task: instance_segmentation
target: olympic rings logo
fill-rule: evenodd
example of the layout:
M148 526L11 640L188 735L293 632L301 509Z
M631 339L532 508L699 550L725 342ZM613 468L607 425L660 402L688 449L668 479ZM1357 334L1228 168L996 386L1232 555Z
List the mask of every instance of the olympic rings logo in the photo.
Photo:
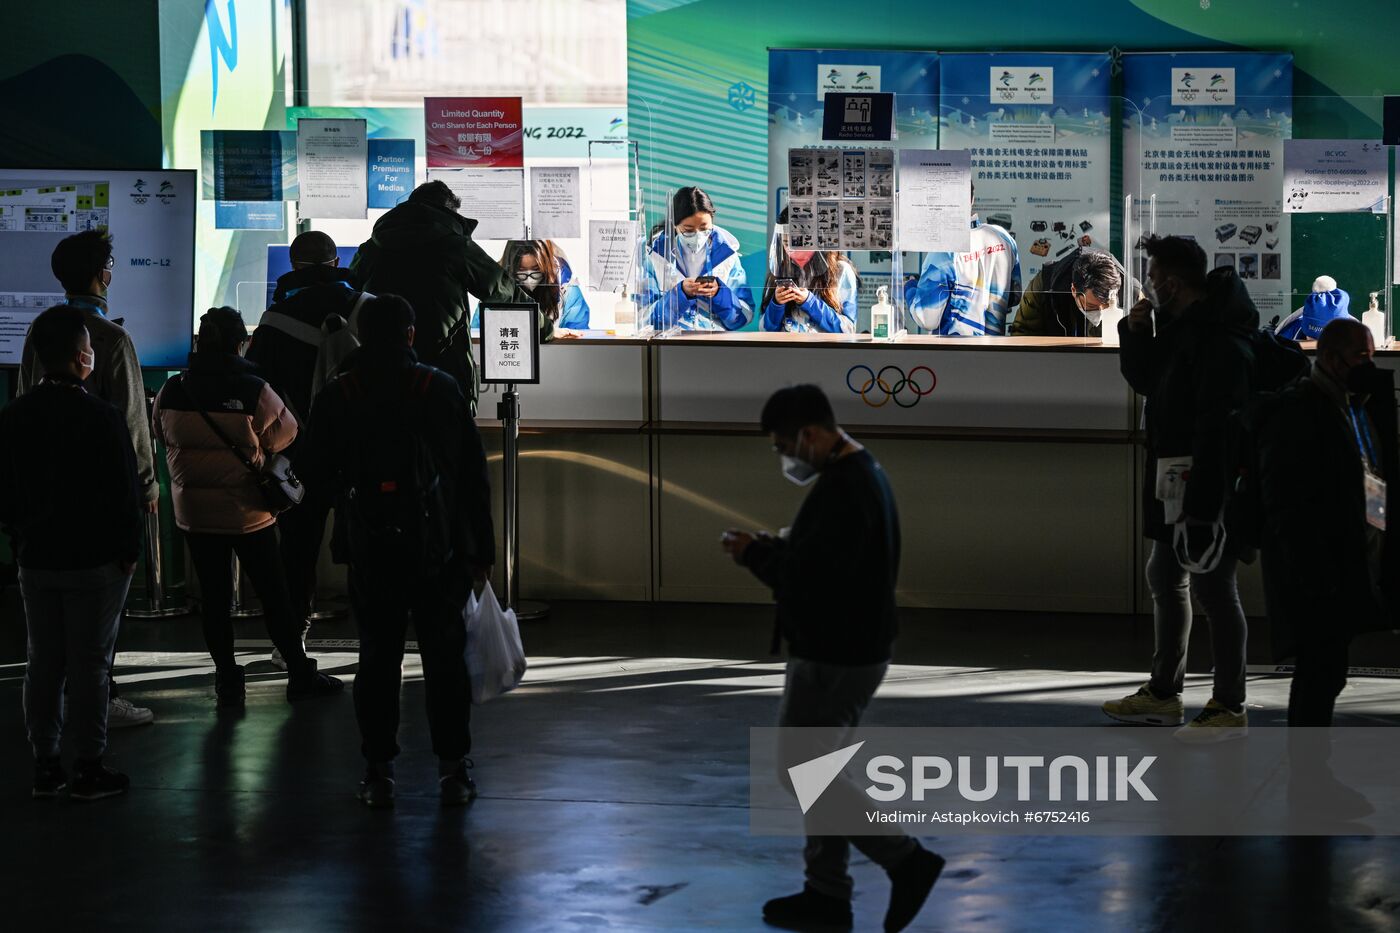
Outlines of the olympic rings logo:
M912 408L924 397L932 393L937 386L937 378L932 369L925 365L917 366L906 375L901 368L893 364L884 366L877 372L865 364L857 364L849 369L846 378L847 387L852 393L857 395L871 408L882 408L892 400L900 408ZM867 377L858 385L852 383L852 375L862 369ZM919 374L926 374L926 379Z

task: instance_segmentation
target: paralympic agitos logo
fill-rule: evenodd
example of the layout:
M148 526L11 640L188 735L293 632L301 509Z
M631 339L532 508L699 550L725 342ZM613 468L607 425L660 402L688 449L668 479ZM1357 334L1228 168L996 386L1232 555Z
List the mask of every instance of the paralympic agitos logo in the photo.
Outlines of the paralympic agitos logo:
M878 372L864 364L856 364L849 369L846 376L846 385L853 394L857 395L871 408L881 408L893 401L900 408L913 408L920 400L933 392L937 384L937 377L933 370L925 365L916 366L906 374L900 367L892 364L882 367Z

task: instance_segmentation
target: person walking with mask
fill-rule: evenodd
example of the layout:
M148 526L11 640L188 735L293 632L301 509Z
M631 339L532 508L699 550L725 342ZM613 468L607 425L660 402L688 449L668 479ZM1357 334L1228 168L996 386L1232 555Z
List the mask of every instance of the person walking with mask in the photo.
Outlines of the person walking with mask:
M780 737L780 777L791 790L787 767L835 751L861 719L889 667L896 633L895 589L900 559L899 516L887 476L872 454L838 427L829 401L817 385L797 385L774 392L763 408L761 426L781 458L784 477L810 489L786 537L731 529L721 538L724 551L773 589L778 608L772 650L787 641L789 653L779 717ZM853 885L848 869L851 845L886 871L893 883L883 929L902 930L916 917L943 868L944 859L902 834L846 838L809 834L805 850L806 883L801 893L768 901L762 909L765 921L798 929L814 925L850 928ZM842 776L823 796L863 808L864 796ZM833 553L850 555L841 575L815 578L811 571Z
M1206 255L1195 242L1174 236L1146 239L1150 292L1119 325L1121 372L1134 391L1145 398L1146 449L1142 496L1144 535L1153 542L1145 573L1154 604L1155 646L1150 681L1131 696L1103 704L1104 714L1119 721L1156 725L1181 725L1184 721L1183 689L1192 617L1192 596L1199 601L1210 622L1214 663L1213 694L1203 711L1176 735L1184 741L1216 741L1246 734L1245 689L1246 619L1239 599L1236 575L1243 535L1229 533L1235 470L1230 418L1248 403L1254 359L1248 337L1258 326L1258 314L1244 285L1231 267L1207 272Z

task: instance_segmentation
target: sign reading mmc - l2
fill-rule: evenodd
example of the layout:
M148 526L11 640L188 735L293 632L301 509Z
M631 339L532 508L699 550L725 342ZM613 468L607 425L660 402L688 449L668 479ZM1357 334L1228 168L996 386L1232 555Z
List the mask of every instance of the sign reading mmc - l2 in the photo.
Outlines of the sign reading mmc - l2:
M521 98L430 97L424 99L425 149L428 168L490 167L523 168L524 140Z
M1111 145L1110 106L1110 59L1107 53L1071 54L1038 53L944 54L940 63L940 149L970 152L976 209L981 219L1007 228L1016 238L1023 278L1028 281L1046 263L1067 255L1080 245L1108 249Z
M1191 237L1206 251L1211 267L1232 266L1244 281L1264 321L1289 313L1290 270L1289 223L1283 203L1285 141L1292 137L1292 55L1269 53L1191 53L1138 53L1123 55L1124 92L1126 97L1124 135L1124 191L1135 196L1134 228L1148 233L1152 215L1144 206L1155 196L1156 234Z

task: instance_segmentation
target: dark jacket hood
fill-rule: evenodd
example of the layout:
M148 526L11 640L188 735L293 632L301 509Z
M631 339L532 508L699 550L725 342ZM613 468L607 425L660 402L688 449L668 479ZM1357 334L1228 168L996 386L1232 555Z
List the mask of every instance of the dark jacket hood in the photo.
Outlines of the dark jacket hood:
M1201 325L1222 328L1235 333L1247 333L1258 329L1260 320L1258 311L1251 298L1244 282L1231 267L1222 267L1211 271L1207 277L1205 297L1188 308L1183 319Z
M477 224L476 220L463 217L451 210L424 203L410 201L393 208L376 222L373 229L372 242L387 250L419 250L450 237L470 237Z
M221 373L233 375L259 375L258 367L250 361L239 355L230 353L203 353L196 351L189 355L189 370L195 373Z
M299 269L295 269L278 277L272 303L284 301L288 292L317 285L333 284L342 282L353 287L354 279L348 268L318 264Z

